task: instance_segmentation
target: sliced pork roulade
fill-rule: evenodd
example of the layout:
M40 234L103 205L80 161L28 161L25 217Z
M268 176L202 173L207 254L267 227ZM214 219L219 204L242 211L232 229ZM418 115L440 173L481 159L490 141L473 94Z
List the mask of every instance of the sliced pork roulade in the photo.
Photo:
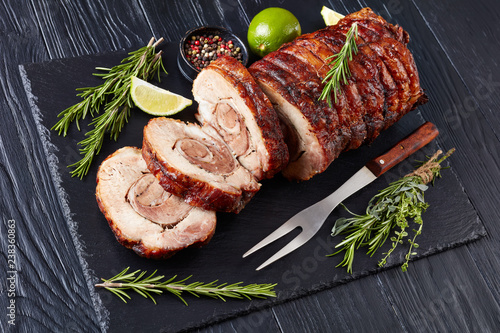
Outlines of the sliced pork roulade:
M173 119L161 117L152 119L144 128L143 149L143 156L150 171L159 179L161 186L169 192L182 197L189 204L212 210L238 213L258 190L260 186L250 172L245 169L235 158L226 144L213 128L209 127L202 129L199 125L186 123Z
M237 160L259 180L266 178L270 178L285 167L288 162L288 149L284 141L278 117L271 103L245 67L233 57L226 56L218 59L202 70L193 83L193 93L195 100L199 103L197 118L204 126L211 126L219 133L231 149Z
M381 131L399 120L402 116L427 100L419 81L418 72L411 54L406 46L410 37L401 27L392 25L376 14L370 8L365 8L342 19L335 25L301 36L251 65L249 71L273 104L280 118L287 127L285 140L289 146L290 160L283 173L289 179L305 180L325 170L332 161L343 151L356 148L375 139ZM330 107L319 98L324 87L323 80L332 66L328 58L338 54L345 42L347 32L353 23L357 23L359 35L357 41L358 51L348 63L350 75L347 84L342 84L338 92L337 101Z
M157 259L167 258L184 248L201 246L209 242L214 233L216 225L216 213L186 204L182 199L167 192L160 186L158 180L149 171L139 149L134 147L124 147L111 155L102 163L98 170L96 196L99 207L105 216L117 240L125 247L133 249L140 256Z

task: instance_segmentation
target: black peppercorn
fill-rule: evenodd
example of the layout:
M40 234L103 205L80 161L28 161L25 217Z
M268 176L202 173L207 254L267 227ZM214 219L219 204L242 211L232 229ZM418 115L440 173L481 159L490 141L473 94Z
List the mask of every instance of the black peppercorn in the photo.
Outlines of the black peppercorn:
M205 34L201 36L197 35L193 35L190 41L185 44L184 51L188 60L199 70L208 66L213 61L219 57L226 55L231 56L241 62L243 58L240 47L235 46L233 40L225 40L219 36L207 35Z

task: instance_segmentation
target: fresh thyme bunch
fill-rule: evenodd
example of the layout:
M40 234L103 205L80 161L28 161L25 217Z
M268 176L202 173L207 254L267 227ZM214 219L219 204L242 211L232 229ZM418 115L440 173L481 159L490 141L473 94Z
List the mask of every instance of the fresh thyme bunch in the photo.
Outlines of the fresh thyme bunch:
M102 279L104 283L94 285L97 287L103 287L116 295L126 303L126 298L131 299L125 290L132 290L147 298L149 298L156 304L153 294L159 295L166 291L170 292L176 296L186 305L188 305L181 294L186 292L197 297L201 295L219 299L225 301L225 298L249 299L256 298L277 297L274 288L277 284L256 284L242 285L242 282L231 284L224 283L217 285L217 280L209 283L197 282L185 283L191 276L175 282L176 276L164 281L160 281L165 277L162 275L155 276L156 271L147 277L144 277L147 272L138 270L131 273L127 273L130 268L127 268L115 276L109 279Z
M326 83L318 100L324 100L326 99L330 107L332 106L331 98L332 90L333 92L335 104L337 101L337 94L340 89L341 83L348 84L347 80L351 73L348 64L348 62L352 60L354 54L356 54L358 50L356 43L356 39L358 38L358 28L357 23L353 23L346 35L346 39L345 43L341 49L340 52L325 59L328 61L331 60L328 65L333 65L321 83Z
M355 214L347 210L354 217L346 218L341 218L336 221L332 231L332 236L343 234L347 235L343 241L336 246L339 250L329 256L345 251L343 260L338 266L347 266L347 271L351 274L355 250L361 247L368 246L367 254L372 255L384 244L393 229L399 229L394 232L396 236L390 237L393 246L379 263L381 267L385 265L389 257L398 245L404 243L404 239L408 236L407 228L409 227L408 219L412 219L419 227L413 230L413 237L407 239L410 246L405 257L405 261L401 267L404 272L407 270L409 259L417 253L413 250L419 247L415 241L416 237L421 234L423 225L422 213L426 211L429 205L424 199L424 193L428 188L427 184L440 176L441 167L440 163L453 153L454 148L438 160L443 151L438 150L430 159L415 171L394 182L390 183L388 187L382 190L371 199L364 215Z
M159 80L161 71L166 72L161 59L162 51L155 52L155 48L162 42L162 37L156 43L153 37L146 46L130 53L128 57L122 60L121 64L110 68L97 67L96 69L105 72L93 74L103 79L104 83L96 87L78 88L77 91L82 91L76 96L83 97L82 101L64 110L57 116L61 118L52 128L60 135L66 136L71 122L75 122L79 131L80 129L79 121L85 118L88 114L92 117L100 112L101 107L103 107L103 113L91 121L90 126L94 127L85 134L86 138L80 142L80 153L84 155L82 159L68 166L74 168L70 174L82 179L88 172L93 159L100 151L105 135L109 133L111 139L116 141L123 127L128 121L133 103L129 93L131 77L135 76L147 81L157 74Z

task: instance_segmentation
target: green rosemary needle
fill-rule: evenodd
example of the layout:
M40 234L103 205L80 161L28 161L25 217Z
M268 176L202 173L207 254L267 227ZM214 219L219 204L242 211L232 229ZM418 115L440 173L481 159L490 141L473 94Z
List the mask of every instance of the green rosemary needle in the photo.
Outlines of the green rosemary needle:
M155 42L153 37L147 46L129 53L129 56L122 60L121 64L110 68L99 67L95 69L103 72L93 74L100 77L105 81L101 85L94 87L80 88L76 90L82 92L76 95L82 97L82 101L64 110L57 116L61 118L51 129L66 137L70 124L74 121L79 131L80 129L79 121L89 114L93 118L103 107L103 113L92 120L90 124L93 128L85 134L86 138L77 144L81 145L80 152L85 157L68 167L75 168L71 172L72 176L82 178L87 174L93 159L100 151L106 134L109 133L111 139L116 141L123 127L128 121L133 103L129 94L131 76L136 76L144 80L149 80L156 74L159 80L161 71L166 72L161 59L162 51L155 52L156 46L163 42L163 37Z
M357 23L353 23L346 35L346 40L340 52L325 59L325 61L331 60L328 64L331 68L324 79L323 78L322 83L326 83L318 100L324 100L326 99L330 107L332 106L331 97L333 90L334 101L337 102L337 93L339 92L341 83L348 84L347 80L351 73L347 62L352 60L354 54L356 54L358 50L356 43L356 39L358 38L358 28Z
M150 275L146 277L147 272L138 270L128 274L129 267L128 267L115 276L109 279L103 279L103 283L94 285L97 287L103 287L116 295L126 303L131 297L127 294L126 290L132 290L147 298L150 298L156 305L156 301L153 295L158 295L166 291L171 293L178 297L185 305L188 305L181 293L186 292L197 297L202 296L206 296L225 301L225 298L247 299L258 298L277 297L274 288L277 284L256 284L242 285L242 282L231 284L223 283L218 285L216 280L209 283L197 282L185 283L192 276L176 281L177 275L171 278L163 281L164 275L156 275L156 270Z
M341 218L336 221L332 230L332 236L347 234L343 241L336 245L339 250L329 256L345 252L343 260L337 266L347 266L347 271L351 274L355 250L361 247L368 246L367 254L372 255L383 245L393 230L399 228L394 232L396 236L391 237L392 246L379 263L381 267L385 265L389 257L398 245L404 243L404 239L408 236L407 228L409 227L408 219L412 219L419 227L413 230L414 234L413 238L408 238L409 249L405 257L405 261L401 267L404 272L407 270L409 259L417 253L413 250L419 247L415 241L416 237L421 234L423 225L422 213L426 211L429 205L424 199L424 192L429 188L426 184L441 176L440 172L442 168L440 163L453 153L455 149L452 149L440 159L436 159L443 153L438 151L425 163L413 172L394 182L390 183L388 187L382 190L371 199L364 215L355 214L346 209L354 217L346 218Z

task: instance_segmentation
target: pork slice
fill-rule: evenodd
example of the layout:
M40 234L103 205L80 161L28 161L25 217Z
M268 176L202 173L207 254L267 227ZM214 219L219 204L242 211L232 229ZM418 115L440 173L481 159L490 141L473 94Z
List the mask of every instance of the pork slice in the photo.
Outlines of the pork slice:
M358 25L358 33L368 42L374 41L367 36L371 36L376 40L383 37L387 37L392 38L406 45L409 41L409 35L402 27L388 23L385 19L375 13L369 8L364 8L356 12L350 13L340 20L335 26L330 26L336 29L349 29L352 23L356 22Z
M333 145L342 146L345 150L357 148L362 144L373 141L380 133L418 105L425 103L427 99L420 85L418 74L412 55L406 46L409 40L408 34L400 27L389 23L366 7L358 12L348 15L337 24L299 37L251 65L250 72L278 110L280 117L293 135L288 135L287 143L290 149L291 162L284 172L288 178L304 180L325 169L338 154L329 154L329 148ZM354 22L358 24L358 52L348 63L350 74L347 83L341 82L333 109L337 112L332 112L317 100L323 87L322 82L331 68L329 57L338 54L345 42L346 33ZM326 136L322 131L330 132Z
M156 259L168 258L180 250L189 247L198 247L207 244L215 232L216 218L215 212L188 205L182 199L167 192L160 186L158 181L149 171L139 149L134 147L125 147L118 150L107 158L100 166L97 175L96 197L99 208L105 216L117 240L124 246L133 250L141 256Z
M312 103L311 108L302 108L302 112L309 118L311 122L316 123L319 130L318 134L320 141L323 145L328 159L332 160L337 157L344 148L344 139L340 124L338 115L335 107L330 107L327 101L319 99L324 87L322 80L316 73L314 66L308 62L303 60L294 54L281 50L278 52L274 53L272 57L267 57L266 60L287 74L283 77L288 79L286 86L289 91L294 90L298 92L301 96L307 96L311 98ZM314 120L317 117L319 121Z
M270 101L257 84L246 68L234 58L226 56L218 59L202 70L193 83L193 93L195 100L199 103L197 118L204 126L210 126L215 129L228 145L239 162L259 180L271 177L287 165L289 156L287 147L284 140L278 117Z
M398 99L399 103L396 112L389 114L385 118L385 124L384 128L387 128L399 120L406 113L411 110L412 106L410 103L411 98L410 85L410 79L404 65L399 58L397 54L390 46L392 44L400 43L393 39L388 44L386 40L370 43L369 44L370 48L382 59L395 83L398 91Z
M325 59L332 53L323 53L328 51L324 45L318 41L306 38L306 39L297 40L280 49L280 52L286 53L294 56L311 66L311 73L315 73L319 81L322 82L323 78L326 77L331 67ZM346 99L346 94L342 88L337 95L337 102L332 105L337 115L338 123L338 128L336 128L336 133L339 147L341 152L345 149L351 140L352 135L351 130L351 115L348 108L348 103ZM324 84L322 84L322 89L324 88Z
M226 144L214 130L209 128L203 129L198 124L191 124L168 118L161 117L150 120L144 129L143 145L142 152L148 168L158 179L162 187L169 192L182 197L189 204L211 210L238 213L258 190L260 186L250 172L245 169L235 158Z
M341 84L342 93L345 97L345 102L347 106L347 110L341 110L346 113L343 116L345 126L349 127L351 133L349 142L345 150L356 149L366 140L368 130L364 119L364 115L366 111L362 98L359 85L360 81L351 76L347 77L347 85L343 81ZM329 49L334 54L338 54L340 51L345 41L345 36L335 31L325 29L313 39L322 44ZM352 75L352 70L356 65L356 55L348 64ZM330 63L332 59L324 61Z
M290 87L285 73L270 62L260 61L255 63L248 69L264 92L272 102L285 128L285 140L288 146L290 154L290 160L288 166L283 170L283 174L286 178L296 180L306 180L318 173L324 171L331 161L325 148L327 143L321 141L328 135L324 132L325 119L319 115L314 108L314 102L311 97L296 89Z
M361 98L359 95L357 86L352 84L342 84L337 94L337 103L334 103L334 107L337 113L339 121L339 130L343 138L342 150L345 150L357 148L366 139L366 126L363 120L361 113L363 111ZM338 53L342 47L345 38L341 35L337 34L335 38L331 38L332 31L323 29L321 33L318 33L318 36L313 38L316 34L312 33L302 36L297 40L294 43L303 47L319 57L323 62L322 68L318 69L318 73L322 73L321 80L326 76L331 67L329 57ZM324 34L330 37L326 39ZM320 94L314 97L319 98Z

